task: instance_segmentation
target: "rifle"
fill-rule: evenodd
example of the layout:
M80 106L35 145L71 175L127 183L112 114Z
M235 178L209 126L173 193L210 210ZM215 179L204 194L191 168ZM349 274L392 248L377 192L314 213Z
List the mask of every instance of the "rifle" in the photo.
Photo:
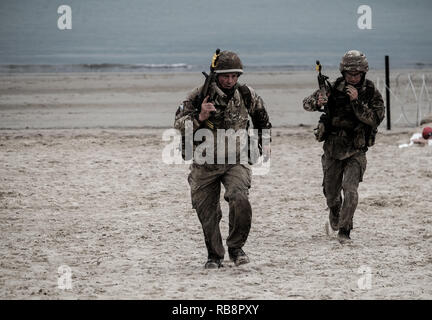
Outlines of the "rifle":
M330 93L331 89L331 85L329 81L328 82L329 77L322 74L321 73L322 67L319 60L317 60L316 63L316 71L318 71L318 76L317 76L320 93L321 93L325 101L325 105L326 105L328 100L328 96ZM324 113L325 111L325 106L324 106L317 110Z
M216 74L215 69L217 65L218 60L220 53L220 49L218 48L213 56L212 61L210 67L210 74L207 74L204 70L202 73L205 77L205 81L203 86L195 102L196 110L197 114L199 115L201 111L201 106L206 96L208 96L209 90L210 87L213 82L216 81ZM205 122L210 129L214 129L214 125L212 122L207 119Z
M318 142L320 142L325 140L327 134L326 129L329 125L329 120L330 114L328 106L328 97L331 92L331 85L329 81L328 82L329 77L324 75L321 73L322 67L319 61L320 60L316 60L316 70L318 73L317 79L318 79L319 90L324 100L324 105L320 107L317 111L323 112L320 118L318 125L314 130L314 134Z

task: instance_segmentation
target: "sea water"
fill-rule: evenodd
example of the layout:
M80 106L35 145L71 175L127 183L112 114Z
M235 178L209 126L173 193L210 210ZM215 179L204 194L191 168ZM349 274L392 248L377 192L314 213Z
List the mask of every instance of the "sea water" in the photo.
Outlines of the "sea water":
M197 71L207 67L216 48L235 51L239 54L247 70L282 70L313 69L317 58L327 68L337 68L342 54L350 49L359 49L367 55L371 68L384 68L384 55L389 55L392 67L403 68L432 67L432 9L432 2L428 0L383 0L379 1L333 0L328 1L280 0L129 0L125 1L111 0L0 0L0 72L111 71ZM71 8L72 29L60 30L58 26L60 15L57 10L62 4ZM360 29L357 23L362 14L357 11L362 4L371 8L371 29Z

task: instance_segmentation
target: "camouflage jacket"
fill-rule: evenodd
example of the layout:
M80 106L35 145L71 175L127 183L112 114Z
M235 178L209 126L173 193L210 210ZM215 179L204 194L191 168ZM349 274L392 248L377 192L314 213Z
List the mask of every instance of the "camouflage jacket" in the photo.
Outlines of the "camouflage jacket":
M247 104L245 97L241 93L239 89L241 85L237 84L234 93L230 99L215 83L212 83L209 93L210 101L215 105L216 111L208 119L212 124L210 127L207 122L200 122L198 119L198 112L197 99L202 87L195 88L186 98L178 108L175 117L174 128L184 134L185 130L185 126L188 121L193 124L193 134L199 129L205 128L211 130L214 136L215 148L217 148L217 129L232 129L237 132L240 129L248 129L248 116L250 116L252 121L253 127L257 129L270 129L272 127L266 110L264 101L251 87L247 86L250 100ZM259 132L259 138L263 139L261 130ZM224 151L228 152L227 147ZM194 150L197 145L194 144Z
M349 157L360 151L366 152L368 147L373 145L378 126L384 118L385 110L384 103L381 94L375 87L372 81L365 79L361 85L357 88L358 92L358 99L350 102L349 98L345 92L346 83L343 77L336 80L332 85L325 112L320 118L320 122L324 124L325 134L324 152L329 156L338 159L344 159ZM306 111L318 111L317 104L319 89L310 96L306 97L303 101L303 106Z

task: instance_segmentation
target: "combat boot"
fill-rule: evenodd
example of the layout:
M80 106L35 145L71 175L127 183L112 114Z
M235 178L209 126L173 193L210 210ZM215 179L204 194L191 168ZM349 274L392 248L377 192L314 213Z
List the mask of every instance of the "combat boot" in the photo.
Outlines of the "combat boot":
M242 264L245 264L250 262L249 258L241 248L228 248L228 251L230 259L234 262L236 266L238 266Z
M221 259L212 258L208 258L207 262L205 264L205 269L217 269L223 267Z
M338 234L338 238L339 242L344 243L351 240L350 235L350 230L347 230L343 228L340 228Z
M339 217L340 206L335 206L337 207L329 208L330 213L329 214L329 219L330 225L333 231L338 231Z

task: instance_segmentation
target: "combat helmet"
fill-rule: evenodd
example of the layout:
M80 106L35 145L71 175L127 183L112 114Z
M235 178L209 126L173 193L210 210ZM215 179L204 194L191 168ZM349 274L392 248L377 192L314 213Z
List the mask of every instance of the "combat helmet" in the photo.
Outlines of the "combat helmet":
M364 73L368 72L369 68L368 67L368 62L365 55L361 52L357 50L351 50L347 52L346 52L342 58L339 69L341 73L348 72L360 72Z
M237 73L242 74L243 72L243 66L241 61L237 54L233 52L229 51L222 51L218 56L216 65L214 69L216 74L229 73Z

